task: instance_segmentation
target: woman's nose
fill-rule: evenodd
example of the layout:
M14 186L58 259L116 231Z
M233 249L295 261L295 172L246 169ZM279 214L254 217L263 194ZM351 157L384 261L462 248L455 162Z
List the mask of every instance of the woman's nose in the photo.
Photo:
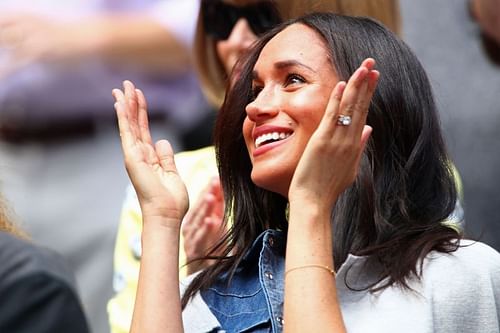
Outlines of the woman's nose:
M245 18L240 18L236 23L233 28L227 40L228 44L232 47L235 52L242 53L246 51L258 37L252 31L248 22Z
M278 114L280 109L279 102L276 95L271 92L261 91L255 99L250 103L246 107L246 111L248 118L254 122L262 121L274 117Z

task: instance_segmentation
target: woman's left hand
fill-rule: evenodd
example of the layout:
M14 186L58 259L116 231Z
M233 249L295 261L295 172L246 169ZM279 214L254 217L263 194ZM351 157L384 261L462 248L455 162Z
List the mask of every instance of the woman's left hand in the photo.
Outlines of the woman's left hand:
M369 58L364 61L347 82L338 82L331 94L330 99L321 122L309 141L295 171L289 190L289 202L322 204L330 210L340 193L352 184L356 176L361 155L371 132L371 127L366 125L366 119L371 99L376 87L379 75L378 71L374 70L375 63L374 59ZM338 125L339 115L351 116L351 123L347 125Z

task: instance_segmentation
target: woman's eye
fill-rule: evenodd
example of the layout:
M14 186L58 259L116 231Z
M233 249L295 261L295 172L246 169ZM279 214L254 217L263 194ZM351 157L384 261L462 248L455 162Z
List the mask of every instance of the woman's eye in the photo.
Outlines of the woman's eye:
M301 76L297 74L289 74L286 79L285 85L287 86L293 84L297 84L304 83L305 81L305 79Z
M252 88L252 100L255 100L259 94L262 90L262 87L256 86Z

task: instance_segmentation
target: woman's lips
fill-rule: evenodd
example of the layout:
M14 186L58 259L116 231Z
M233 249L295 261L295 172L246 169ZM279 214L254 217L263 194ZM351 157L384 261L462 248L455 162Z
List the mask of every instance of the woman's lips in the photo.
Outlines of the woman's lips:
M265 144L262 145L258 147L255 147L255 149L252 154L254 158L259 156L281 145L286 143L293 135L289 135L289 136L283 139Z

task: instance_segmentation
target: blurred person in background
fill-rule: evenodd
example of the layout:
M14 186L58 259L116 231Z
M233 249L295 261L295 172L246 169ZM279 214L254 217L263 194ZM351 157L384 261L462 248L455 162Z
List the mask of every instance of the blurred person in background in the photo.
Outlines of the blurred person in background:
M203 0L198 18L194 47L194 60L203 91L208 100L217 111L222 104L228 76L232 72L237 61L262 34L281 21L299 16L312 11L327 11L351 15L370 16L376 18L394 31L399 33L400 20L398 0L364 0L360 1L340 0L333 1L297 0L264 1L242 0L234 1ZM212 146L198 150L177 153L175 159L178 171L187 186L191 207L183 222L181 244L180 262L182 266L180 272L181 278L206 266L210 261L195 261L204 256L225 230L222 225L223 205L223 195L218 179L214 150ZM122 210L115 248L114 261L114 287L116 294L108 303L108 312L111 329L113 333L129 332L137 285L141 253L142 216L137 197L133 187L129 186Z
M8 208L0 195L0 332L30 333L35 332L66 332L85 333L89 332L87 322L75 286L74 275L61 256L53 251L36 245L30 242L24 232L11 221Z
M499 34L500 1L496 0L421 1L401 0L402 25L403 37L414 51L426 69L431 80L439 107L443 129L451 157L462 176L464 197L463 202L465 213L466 226L465 231L469 237L476 238L500 251L500 215L497 210L500 205L500 182L498 174L500 167L500 138L497 131L500 126L500 53L495 37Z
M55 249L66 257L75 271L83 300L93 331L104 332L108 329L105 305L112 293L112 251L122 192L127 183L125 175L116 171L122 168L119 140L115 138L115 123L109 91L126 78L132 78L146 87L150 108L154 113L152 127L163 135L178 137L177 147L185 148L180 138L207 114L213 114L206 103L191 67L190 55L199 3L195 0L56 1L5 0L0 3L0 175L4 181L0 187L10 201L16 202L18 214L29 232L37 242Z

